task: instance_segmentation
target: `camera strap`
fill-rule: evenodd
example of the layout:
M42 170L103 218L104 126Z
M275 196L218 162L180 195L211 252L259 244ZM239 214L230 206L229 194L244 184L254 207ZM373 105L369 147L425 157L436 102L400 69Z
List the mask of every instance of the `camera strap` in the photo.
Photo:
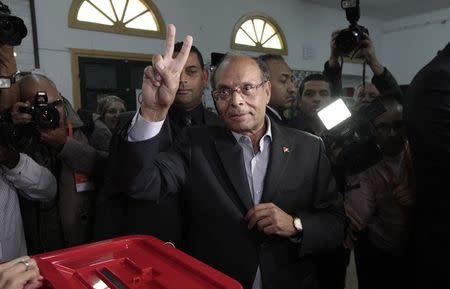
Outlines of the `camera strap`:
M364 61L363 66L362 82L363 87L363 91L365 90L366 80L366 61Z
M81 193L79 192L93 191L95 187L94 183L92 179L89 175L76 172L74 172L74 179L76 188L76 192ZM69 137L73 137L73 127L71 122L68 122L67 125L68 135Z

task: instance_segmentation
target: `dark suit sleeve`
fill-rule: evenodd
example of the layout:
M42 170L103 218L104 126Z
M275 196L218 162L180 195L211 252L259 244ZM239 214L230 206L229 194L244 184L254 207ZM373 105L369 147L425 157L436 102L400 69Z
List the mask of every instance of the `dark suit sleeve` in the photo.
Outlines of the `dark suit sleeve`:
M303 235L300 247L300 255L308 255L326 249L336 248L342 244L345 230L345 219L342 196L336 189L336 184L330 168L330 164L326 156L325 148L322 141L318 140L320 147L318 159L318 165L316 170L314 208L309 212L301 211L297 214L301 220L303 227Z
M96 128L93 132L90 139L90 144L98 151L109 153L109 148L112 135L110 131L106 128Z
M402 98L401 100L403 94L401 89L393 75L390 72L385 66L383 74L379 75L380 76L375 75L373 76L372 81L372 82L376 87L379 90L380 94L384 94L388 92L392 92L396 95L400 96L400 100L399 98L398 101L402 102Z
M440 163L448 160L450 153L450 93L449 72L440 69L428 70L424 72L419 84L414 86L414 91L407 96L413 100L408 101L414 105L405 106L405 111L406 121L412 135L409 135L415 146L419 144L419 153L426 155L428 154L428 158Z
M342 81L341 77L342 73L342 68L338 63L335 68L330 66L328 61L324 64L324 68L323 75L327 77L330 82L331 90L332 97L333 96L340 96L342 93Z
M117 170L118 174L116 177L120 191L133 198L156 201L168 194L173 194L178 192L186 179L187 169L186 160L182 153L189 150L182 139L179 144L175 144L173 148L168 144L163 144L166 134L170 134L170 130L167 126L163 126L161 132L156 136L148 140L137 142L129 142L126 134L121 137L118 144L118 166Z

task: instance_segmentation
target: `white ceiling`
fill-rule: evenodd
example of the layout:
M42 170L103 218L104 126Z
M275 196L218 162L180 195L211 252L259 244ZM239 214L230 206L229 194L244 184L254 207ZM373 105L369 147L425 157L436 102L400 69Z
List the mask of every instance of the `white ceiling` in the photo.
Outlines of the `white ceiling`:
M445 8L450 8L450 0L360 0L361 14L362 15L374 17L385 20L393 20L397 18L419 14L439 10ZM341 9L341 0L302 0L305 1L337 9Z

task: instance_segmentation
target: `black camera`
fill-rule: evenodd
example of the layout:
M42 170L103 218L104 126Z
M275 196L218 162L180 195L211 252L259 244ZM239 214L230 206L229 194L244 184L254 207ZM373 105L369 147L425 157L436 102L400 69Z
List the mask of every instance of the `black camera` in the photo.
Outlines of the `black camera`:
M32 115L32 122L40 129L54 129L58 127L60 119L59 113L55 106L48 103L47 93L43 91L39 91L35 96L35 100L32 106L28 107L20 107L19 111L23 113L27 113Z
M372 121L377 117L386 111L384 105L377 99L370 103L350 112L341 99L339 99L319 111L318 115L328 130L322 137L328 153L332 155L333 163L338 167L342 168L344 172L351 174L356 174L370 167L382 159L382 154L380 149L374 140L371 129ZM342 113L342 107L348 111Z
M14 125L12 122L10 113L8 112L0 114L0 145L15 151L24 151L32 147L40 142L40 130L45 129L54 129L59 127L60 116L58 111L53 104L49 104L46 92L41 91L36 94L34 104L30 107L20 107L19 111L23 113L27 113L32 115L32 122L25 124L20 124Z
M346 12L346 17L350 24L348 28L341 30L337 36L335 41L336 45L339 55L344 56L350 56L350 54L358 49L361 43L364 39L364 33L369 34L368 29L362 26L357 24L360 17L360 11L359 0L341 0L341 6Z
M26 37L27 33L28 32L23 20L20 18L15 16L11 16L11 12L7 5L0 2L0 43L7 44L12 46L16 46L21 44L22 39Z

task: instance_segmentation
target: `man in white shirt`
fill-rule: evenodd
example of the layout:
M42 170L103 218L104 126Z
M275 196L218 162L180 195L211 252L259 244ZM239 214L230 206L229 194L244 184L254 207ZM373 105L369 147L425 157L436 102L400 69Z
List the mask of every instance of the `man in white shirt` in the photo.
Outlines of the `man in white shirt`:
M21 256L26 255L27 251L22 222L21 212L19 207L18 192L24 197L32 200L43 201L48 201L55 197L57 187L55 178L48 169L39 165L28 156L24 154L20 154L0 145L0 262L7 261Z

